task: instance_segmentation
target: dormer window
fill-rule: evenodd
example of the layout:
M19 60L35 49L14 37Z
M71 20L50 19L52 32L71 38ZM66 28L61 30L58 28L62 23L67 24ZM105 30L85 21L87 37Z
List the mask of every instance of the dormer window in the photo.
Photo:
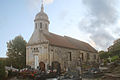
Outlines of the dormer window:
M40 28L42 28L42 23L40 23Z

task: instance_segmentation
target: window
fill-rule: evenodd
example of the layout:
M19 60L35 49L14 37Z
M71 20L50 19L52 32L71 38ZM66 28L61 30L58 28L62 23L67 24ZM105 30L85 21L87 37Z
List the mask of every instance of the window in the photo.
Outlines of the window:
M96 55L94 55L94 59L96 59Z
M39 52L38 48L34 48L33 52Z
M36 51L38 51L38 48L36 48Z
M88 52L87 54L87 60L91 59L90 58L90 56Z
M50 50L53 52L53 49Z
M69 60L72 61L72 55L70 51L69 54Z
M84 60L84 54L82 52L82 60Z
M46 22L45 27L46 31L48 29L47 24Z
M35 29L37 29L37 23L35 23Z
M40 28L42 28L42 23L40 23Z

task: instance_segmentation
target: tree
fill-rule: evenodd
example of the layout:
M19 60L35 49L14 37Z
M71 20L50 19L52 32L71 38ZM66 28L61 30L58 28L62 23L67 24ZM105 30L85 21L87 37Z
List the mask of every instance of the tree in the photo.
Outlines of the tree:
M99 54L100 58L103 59L107 59L109 57L109 53L106 51L100 51Z
M7 62L9 66L12 65L13 67L20 68L24 68L26 64L26 42L23 38L22 36L19 36L15 37L12 41L11 39L8 43L7 41L7 52L8 60L7 61L9 62Z
M120 58L120 39L116 39L118 40L115 40L113 45L108 48L108 52L110 53L110 56L119 56Z
M5 76L5 65L4 61L0 60L0 80L4 80Z

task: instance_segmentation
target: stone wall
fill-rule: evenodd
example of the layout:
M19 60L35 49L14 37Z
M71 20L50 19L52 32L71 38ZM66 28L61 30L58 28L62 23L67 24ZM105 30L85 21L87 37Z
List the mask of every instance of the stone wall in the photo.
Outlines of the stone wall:
M78 64L81 57L82 62L88 62L97 61L98 57L98 54L97 53L93 53L85 51L73 49L61 47L52 45L44 44L40 44L38 45L27 46L26 49L26 65L29 65L34 68L34 54L38 54L39 60L38 62L44 62L46 65L46 70L48 65L50 65L51 67L52 62L56 61L60 63L62 70L70 68L73 69L71 68L75 68L79 65ZM37 51L35 52L34 53L34 48L38 48L38 53ZM96 54L96 59L95 57Z
M33 69L34 67L34 61L35 63L34 55L37 54L39 59L38 58L38 62L41 62L48 63L48 44L40 44L38 45L27 46L26 49L26 65L30 65ZM37 51L35 50L37 47Z

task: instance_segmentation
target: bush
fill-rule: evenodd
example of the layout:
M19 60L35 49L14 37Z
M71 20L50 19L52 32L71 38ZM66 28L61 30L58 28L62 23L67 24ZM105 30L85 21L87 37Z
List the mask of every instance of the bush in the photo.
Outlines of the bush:
M112 62L116 61L118 58L119 60L119 56L113 56L112 58Z
M0 80L4 80L5 76L5 66L3 61L0 61Z

